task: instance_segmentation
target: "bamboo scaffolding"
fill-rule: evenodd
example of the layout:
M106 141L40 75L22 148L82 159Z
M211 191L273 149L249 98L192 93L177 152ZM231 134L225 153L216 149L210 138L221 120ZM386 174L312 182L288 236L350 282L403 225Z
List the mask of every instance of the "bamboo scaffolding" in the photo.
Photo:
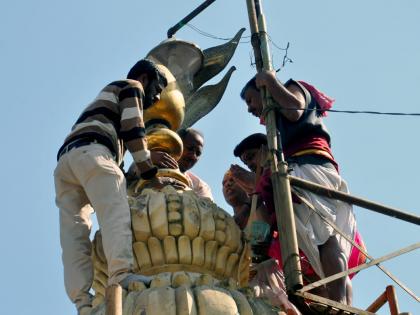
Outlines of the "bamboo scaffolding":
M420 225L420 217L413 214L407 213L400 210L377 203L358 197L342 192L334 190L312 182L293 176L289 176L290 182L292 186L301 188L326 197L339 200L367 209L386 215L418 225Z
M420 248L420 242L413 244L397 251L391 253L376 259L374 259L369 262L347 270L333 275L320 280L305 286L298 292L306 292L325 284L340 278L367 268L378 264L393 258L409 252ZM418 302L420 298L414 296Z
M286 286L287 291L291 293L302 287L302 277L298 249L294 215L293 211L290 185L287 174L287 163L285 162L280 139L277 135L276 120L274 111L268 111L266 117L265 116L268 147L270 154L270 169L271 169L276 217L277 218L278 230L282 236L281 248L284 270ZM261 0L247 0L248 13L252 38L251 42L253 47L258 72L265 70L272 70L265 18L262 12ZM265 89L261 89L264 109L273 107L274 101Z
M295 295L301 297L305 299L310 300L321 303L340 310L343 311L349 312L350 314L365 315L374 315L374 313L356 308L351 306L346 305L329 299L325 298L306 292L296 292Z
M399 315L400 313L397 299L395 289L393 286L387 286L385 292L384 292L365 310L376 313L386 302L388 302L390 310L390 315Z
M323 215L307 200L301 196L297 194L296 196L321 218L321 219L332 227L336 232L342 236L362 253L370 260L374 260L374 258L367 253L364 249L354 242L354 240L344 233L337 227L335 223L332 222ZM379 264L375 265L383 272L392 280L402 289L411 296L417 301L419 301L419 299L411 289L409 288L384 267ZM323 279L325 285L326 284L337 279L331 278L333 275L330 277ZM346 276L352 272L344 271L342 276ZM306 291L306 285L301 291Z

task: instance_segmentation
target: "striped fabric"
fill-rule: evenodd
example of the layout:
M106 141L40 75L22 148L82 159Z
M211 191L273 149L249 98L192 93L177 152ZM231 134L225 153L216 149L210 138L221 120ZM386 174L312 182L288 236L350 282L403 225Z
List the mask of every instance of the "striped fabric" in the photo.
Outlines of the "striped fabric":
M138 167L142 170L146 172L153 167L152 163L150 159L138 158L145 156L145 150L147 153L147 145L145 137L145 128L143 118L143 105L144 93L142 85L139 81L127 79L113 82L106 86L99 94L92 103L88 105L78 119L71 132L65 140L65 144L70 142L78 138L82 138L86 135L96 134L100 137L106 137L112 144L117 163L121 164L126 148L130 151Z

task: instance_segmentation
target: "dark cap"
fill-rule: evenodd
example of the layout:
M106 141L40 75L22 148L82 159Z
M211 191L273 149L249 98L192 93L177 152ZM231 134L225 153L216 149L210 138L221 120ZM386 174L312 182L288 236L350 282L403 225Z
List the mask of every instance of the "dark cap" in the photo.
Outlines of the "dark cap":
M162 85L166 87L167 85L167 80L164 74L161 72L153 61L146 59L141 59L132 67L127 75L127 79L131 79L135 80L142 74L147 74L148 78L152 80L153 79L158 79Z
M244 151L251 149L258 149L263 145L267 145L267 138L265 134L261 133L254 133L242 140L235 148L233 152L235 157L240 157Z

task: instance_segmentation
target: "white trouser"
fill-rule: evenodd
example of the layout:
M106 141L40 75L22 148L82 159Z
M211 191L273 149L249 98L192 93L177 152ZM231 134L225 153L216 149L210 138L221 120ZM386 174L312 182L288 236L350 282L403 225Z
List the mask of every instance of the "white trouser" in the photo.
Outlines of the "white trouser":
M347 240L333 230L333 228L320 218L316 213L303 203L300 204L294 203L295 220L299 247L307 256L312 266L319 276L323 277L324 275L320 261L318 246L324 244L332 234L336 236L346 259L348 260L352 246ZM303 189L294 188L299 194L307 200L320 212L329 220L333 222L338 228L352 239L354 238L356 223L352 205L338 200L320 196ZM317 165L307 164L299 165L291 162L290 166L293 170L291 175L320 184L329 188L348 193L347 183L340 176L335 169Z
M94 208L102 234L103 247L108 264L109 284L118 283L133 269L132 237L131 228L130 210L127 199L126 183L124 175L114 160L109 149L100 144L91 144L70 150L60 158L54 173L56 196L56 203L60 211L60 237L64 270L64 280L67 293L71 300L79 307L89 304L91 297L89 293L93 279L93 267L91 259L91 242L89 238L92 224L90 218Z

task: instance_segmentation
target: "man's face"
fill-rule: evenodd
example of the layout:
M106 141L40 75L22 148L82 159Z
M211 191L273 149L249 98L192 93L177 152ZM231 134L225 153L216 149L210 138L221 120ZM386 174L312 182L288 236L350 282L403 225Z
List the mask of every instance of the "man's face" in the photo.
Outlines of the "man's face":
M245 91L244 98L244 99L246 103L248 108L248 112L257 117L260 117L263 109L263 105L261 97L260 92L255 89L251 87L250 87Z
M202 153L203 149L204 141L202 137L198 134L192 133L188 133L183 139L183 152L181 157L178 162L179 168L182 173L192 168L198 161Z
M252 148L254 149L248 149L243 152L240 157L241 160L252 172L256 173L258 162L259 164L260 154L260 150L256 148Z
M234 180L231 176L225 175L222 182L223 190L223 194L225 199L227 203L233 207L238 205L242 205L248 201L248 197L246 193Z
M163 83L162 85L161 81L156 78L154 79L149 81L145 88L145 92L144 107L146 109L152 105L160 99L160 95L164 88Z

